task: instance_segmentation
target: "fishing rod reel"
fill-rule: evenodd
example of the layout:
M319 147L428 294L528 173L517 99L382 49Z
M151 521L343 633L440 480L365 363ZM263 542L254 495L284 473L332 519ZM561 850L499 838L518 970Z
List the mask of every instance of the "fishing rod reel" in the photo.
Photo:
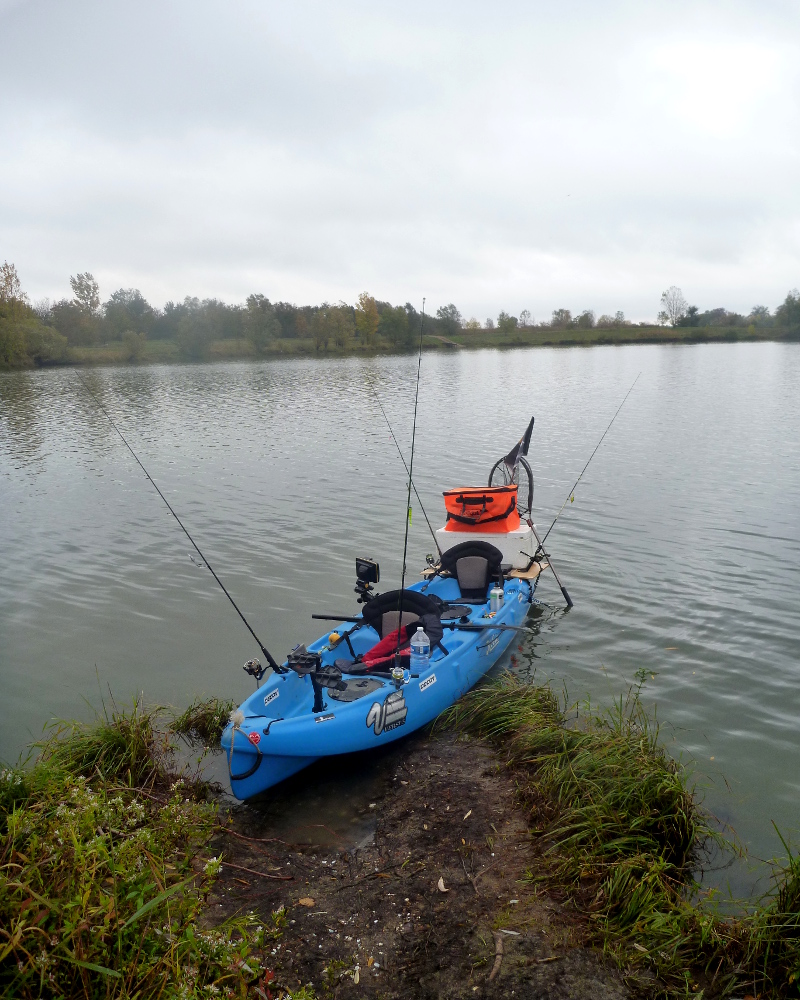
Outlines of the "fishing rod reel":
M266 672L266 669L257 658L251 658L243 666L244 671L248 674L254 677L254 678L258 684Z
M356 557L356 575L357 579L354 591L358 595L357 600L358 604L366 603L375 596L372 589L372 584L377 584L380 579L380 571L378 561L362 557Z
M323 690L329 688L345 691L347 684L343 681L341 669L332 664L322 665L320 654L315 652L309 652L304 645L299 645L289 653L287 660L288 667L300 676L307 676L311 678L314 694L314 703L312 711L316 713L322 712L327 707L323 700Z

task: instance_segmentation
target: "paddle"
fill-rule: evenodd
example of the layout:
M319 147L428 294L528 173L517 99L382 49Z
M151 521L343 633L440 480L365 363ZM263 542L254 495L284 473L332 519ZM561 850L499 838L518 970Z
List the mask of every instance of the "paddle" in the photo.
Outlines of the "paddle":
M545 552L543 540L540 537L533 522L529 518L528 522L537 540L539 548L547 560L547 562L564 597L567 604L568 608L572 608L574 604L564 585L563 585L553 564L549 553Z
M533 633L533 629L526 627L501 624L493 624L465 623L441 621L442 628L453 630L480 631L489 629L504 630ZM311 614L312 619L325 620L339 622L347 622L360 623L364 620L360 617L343 615Z

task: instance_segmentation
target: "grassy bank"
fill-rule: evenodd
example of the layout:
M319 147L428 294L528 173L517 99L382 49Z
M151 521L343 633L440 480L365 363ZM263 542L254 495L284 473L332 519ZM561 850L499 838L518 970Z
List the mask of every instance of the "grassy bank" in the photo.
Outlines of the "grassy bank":
M5 998L59 997L92 998L256 996L252 988L264 979L263 950L281 935L283 911L274 912L267 926L246 913L215 926L206 918L205 901L219 872L220 861L209 854L207 843L219 828L217 807L204 785L175 773L170 740L156 731L156 714L135 703L130 709L106 713L90 725L56 724L35 748L39 756L32 765L0 771L0 995ZM214 707L196 706L179 720L179 727L198 733L220 721Z
M676 328L657 326L647 327L631 325L610 329L553 329L541 327L519 328L509 332L494 330L463 330L449 337L425 335L422 346L428 350L537 347L564 347L624 344L737 342L742 341L795 341L800 339L800 331L794 329L730 327ZM148 340L138 347L135 356L124 342L117 341L95 346L69 347L56 364L79 365L178 363L190 361L250 360L281 357L370 357L397 353L397 348L379 339L369 349L356 344L347 347L319 350L311 338L294 338L274 339L263 351L257 351L249 339L212 340L198 356L186 357L175 340Z
M579 328L555 329L544 327L518 328L508 332L493 330L461 331L452 337L452 341L464 348L502 348L528 346L589 346L619 344L735 342L740 341L776 341L800 339L800 330L788 328L746 327L689 327L641 326L632 324L611 328Z
M213 797L203 783L177 770L173 734L205 744L217 740L230 706L213 701L196 703L180 715L146 710L139 704L106 712L90 724L53 724L27 765L0 771L0 997L133 998L268 997L286 919L280 894L259 917L230 905L233 897L214 888L231 849ZM736 919L721 915L712 893L702 890L696 875L712 849L726 849L714 820L700 806L688 771L665 752L635 687L608 712L587 708L566 713L548 686L526 685L509 676L471 692L443 716L439 724L486 740L513 779L532 837L533 853L516 896L557 901L588 928L588 940L614 959L634 992L651 997L796 997L800 980L800 858L776 869L774 891ZM298 883L293 892L317 897L332 880L327 867L315 882ZM212 919L209 894L227 901L212 908L231 917ZM440 858L420 857L416 866L440 866ZM310 989L301 987L288 996L311 998ZM496 780L484 797L511 783ZM267 842L233 834L257 847ZM245 872L264 862L246 860ZM500 824L499 798L492 818ZM448 922L447 906L437 919ZM352 881L361 891L362 875Z
M739 919L724 919L717 910L714 892L703 892L696 874L712 848L727 848L712 817L700 808L689 772L666 753L658 741L658 729L642 708L637 687L611 711L584 710L568 720L550 688L522 684L510 677L475 690L445 714L445 723L492 741L515 772L538 849L537 862L528 873L529 882L572 901L591 924L594 940L616 959L631 984L649 995L725 996L737 991L756 997L797 996L800 979L800 859L789 855L787 866L775 870L775 891Z

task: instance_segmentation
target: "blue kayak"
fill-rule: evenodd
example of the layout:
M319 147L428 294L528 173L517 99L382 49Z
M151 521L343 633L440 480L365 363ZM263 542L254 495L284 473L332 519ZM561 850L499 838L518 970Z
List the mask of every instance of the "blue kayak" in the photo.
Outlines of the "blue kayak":
M325 756L366 750L400 739L427 724L470 689L516 640L530 607L543 563L530 558L521 570L503 562L504 553L494 544L461 534L421 581L406 589L373 596L369 585L362 589L363 609L351 617L332 621L333 629L308 646L296 649L231 716L222 736L233 794L241 801L253 797ZM402 648L421 624L430 639L430 660L415 674L403 654L376 659L369 654L388 642Z

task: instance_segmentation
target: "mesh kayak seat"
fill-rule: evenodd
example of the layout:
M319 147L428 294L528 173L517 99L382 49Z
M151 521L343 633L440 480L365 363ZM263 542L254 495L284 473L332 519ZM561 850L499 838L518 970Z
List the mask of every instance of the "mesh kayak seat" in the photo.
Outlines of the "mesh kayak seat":
M491 582L496 579L501 579L501 567L503 556L499 549L487 542L476 540L463 542L448 549L441 556L439 570L440 574L454 577L458 583L461 594L460 598L448 603L484 603L488 597L488 589Z
M386 592L365 603L362 612L363 623L373 627L382 639L399 628L419 619L426 615L434 615L438 619L442 609L442 604L419 592L405 589ZM401 594L402 596L402 622L400 618Z
M424 629L430 640L431 649L438 645L447 653L442 645L443 631L440 618L444 605L438 599L410 590L394 590L378 596L366 603L362 611L362 621L356 627L367 625L373 627L380 637L379 642L369 651L352 662L341 659L335 661L336 666L349 673L361 673L380 667L379 663L370 664L365 661L376 657L385 663L392 659L397 647L397 635L400 618L400 604L402 592L402 622L403 634L400 638L400 655L409 655L410 640L419 625ZM392 639L385 651L378 648L385 644L391 635Z

